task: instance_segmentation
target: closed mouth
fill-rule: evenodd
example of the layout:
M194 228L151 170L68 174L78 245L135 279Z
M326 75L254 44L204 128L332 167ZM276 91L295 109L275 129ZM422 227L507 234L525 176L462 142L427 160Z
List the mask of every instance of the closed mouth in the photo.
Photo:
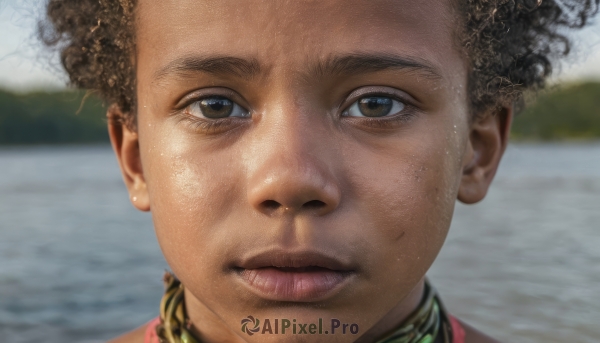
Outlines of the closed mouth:
M309 302L322 300L334 294L356 273L356 269L350 264L319 252L307 251L290 253L282 251L269 251L251 257L233 264L232 268L244 283L257 295L266 299L278 301Z

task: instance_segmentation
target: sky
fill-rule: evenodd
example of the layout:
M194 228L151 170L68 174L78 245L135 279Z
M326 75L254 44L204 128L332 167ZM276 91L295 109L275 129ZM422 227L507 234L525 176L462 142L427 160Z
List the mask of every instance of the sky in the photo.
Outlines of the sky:
M57 55L42 48L36 38L37 20L42 17L45 0L0 0L0 88L21 92L36 89L53 89L65 87L66 77L60 68ZM593 79L600 80L600 15L593 25L573 35L575 43L573 53L558 69L552 82L574 82L587 79Z

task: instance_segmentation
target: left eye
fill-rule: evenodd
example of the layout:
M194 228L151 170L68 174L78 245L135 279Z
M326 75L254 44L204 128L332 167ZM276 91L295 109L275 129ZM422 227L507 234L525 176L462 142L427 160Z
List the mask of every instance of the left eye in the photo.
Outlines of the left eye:
M405 108L405 104L397 100L395 100L389 97L381 96L370 96L361 98L352 104L343 114L344 116L363 117L382 117L397 113L401 111Z
M200 118L213 119L217 119L229 117L247 117L249 112L233 101L225 97L217 96L212 96L196 101L188 106L186 110L189 114Z

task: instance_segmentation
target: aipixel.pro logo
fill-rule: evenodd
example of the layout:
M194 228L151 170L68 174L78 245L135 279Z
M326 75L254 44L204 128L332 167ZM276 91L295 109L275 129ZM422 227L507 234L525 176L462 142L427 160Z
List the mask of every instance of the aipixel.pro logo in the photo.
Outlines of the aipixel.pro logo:
M318 321L310 323L302 323L294 319L264 319L262 326L260 320L251 315L241 320L241 331L250 336L257 334L284 335L288 334L297 335L313 335L346 334L357 335L359 332L359 326L355 323L344 323L338 319L332 318L328 324L318 317Z

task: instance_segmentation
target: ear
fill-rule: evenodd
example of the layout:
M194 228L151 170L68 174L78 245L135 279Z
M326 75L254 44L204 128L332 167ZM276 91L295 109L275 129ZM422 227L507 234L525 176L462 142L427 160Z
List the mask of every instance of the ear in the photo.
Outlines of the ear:
M112 105L108 110L107 115L109 119L108 129L112 147L116 155L124 181L129 193L132 204L138 209L142 211L150 211L149 197L146 184L143 173L137 132L130 130L123 120L117 120L125 117L117 105Z
M500 108L496 113L488 113L474 121L471 125L469 139L463 159L463 169L461 182L458 194L458 200L467 204L472 204L480 201L484 198L493 179L496 173L499 163L507 145L514 112L513 105Z

